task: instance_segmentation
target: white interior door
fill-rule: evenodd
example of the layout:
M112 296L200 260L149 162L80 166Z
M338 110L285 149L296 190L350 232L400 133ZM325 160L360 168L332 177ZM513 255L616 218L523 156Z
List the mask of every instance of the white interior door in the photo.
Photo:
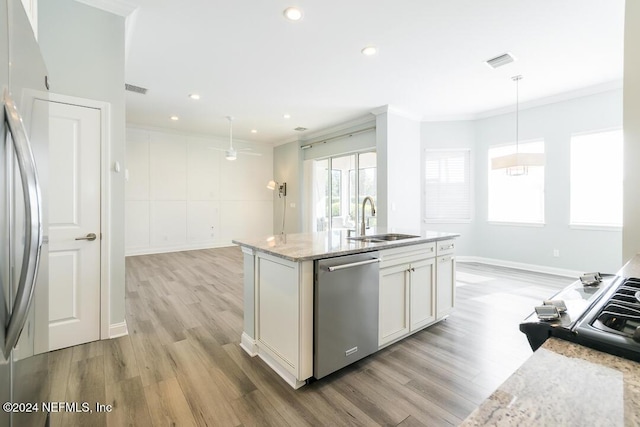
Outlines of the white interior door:
M50 102L49 225L49 343L52 350L100 339L100 239L101 161L100 154L101 148L100 109L55 102Z

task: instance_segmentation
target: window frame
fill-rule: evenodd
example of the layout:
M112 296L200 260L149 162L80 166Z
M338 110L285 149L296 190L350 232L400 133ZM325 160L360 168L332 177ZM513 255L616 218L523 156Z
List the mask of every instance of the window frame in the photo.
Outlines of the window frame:
M621 162L619 167L622 171L624 164L624 136L623 127L617 126L594 130L572 133L569 140L569 212L568 225L570 229L583 230L612 231L618 232L622 230L624 222L624 218L621 218L621 222L620 225L614 224L592 223L587 223L573 222L572 213L573 212L572 199L573 192L572 185L572 170L571 170L573 159L573 138L578 137L600 134L602 133L621 132ZM620 185L623 187L624 176L622 178ZM624 199L624 194L622 194L622 199Z

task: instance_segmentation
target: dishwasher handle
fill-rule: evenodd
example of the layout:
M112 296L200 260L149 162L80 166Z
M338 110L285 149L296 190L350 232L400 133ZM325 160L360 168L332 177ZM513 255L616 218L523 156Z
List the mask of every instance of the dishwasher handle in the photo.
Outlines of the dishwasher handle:
M349 268L365 265L369 264L378 263L379 263L381 259L375 258L367 260L354 262L340 265L332 266L328 266L327 269L330 272L336 271Z

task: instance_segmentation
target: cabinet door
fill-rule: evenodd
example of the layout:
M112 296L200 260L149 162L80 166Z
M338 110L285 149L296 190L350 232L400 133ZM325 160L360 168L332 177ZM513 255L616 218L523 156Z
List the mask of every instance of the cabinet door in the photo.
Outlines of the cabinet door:
M410 327L411 331L421 328L435 321L435 283L436 275L435 258L410 263L410 308Z
M380 269L379 294L379 345L381 346L397 339L405 335L409 332L409 264L402 264L397 266Z
M436 317L439 319L451 313L454 307L455 295L455 257L451 255L437 257L437 265L436 280L437 284L436 289Z
M298 321L299 301L297 273L294 265L283 260L260 256L257 264L258 276L257 313L259 321L257 325L257 338L260 344L267 347L281 358L285 362L285 366L290 367L293 374L297 365L299 344L298 337Z

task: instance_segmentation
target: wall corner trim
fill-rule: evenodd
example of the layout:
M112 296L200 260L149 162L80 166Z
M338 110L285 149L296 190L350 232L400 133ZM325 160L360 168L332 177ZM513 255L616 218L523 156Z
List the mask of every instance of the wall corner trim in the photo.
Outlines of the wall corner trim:
M121 0L76 0L77 2L121 16L126 17L135 11L139 6L129 1Z

